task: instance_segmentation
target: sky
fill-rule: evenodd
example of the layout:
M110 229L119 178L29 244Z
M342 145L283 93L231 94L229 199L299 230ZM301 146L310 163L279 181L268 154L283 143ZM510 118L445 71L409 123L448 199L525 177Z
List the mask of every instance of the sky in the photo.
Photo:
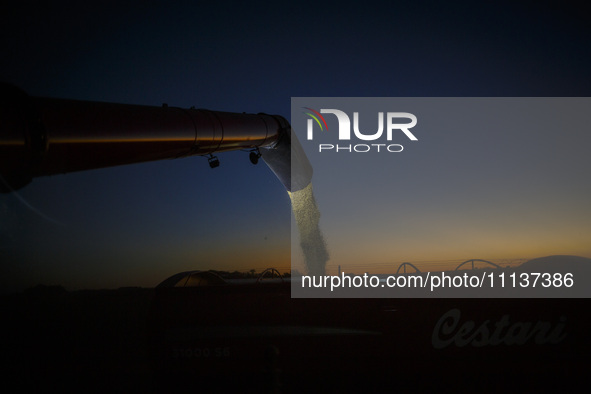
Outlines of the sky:
M270 2L106 2L55 2L41 5L23 2L5 7L1 15L1 44L0 80L19 86L30 95L135 104L206 108L211 110L276 114L290 118L290 97L497 97L590 96L589 16L575 3L561 2L560 8L549 2L452 2L324 2L311 4ZM154 162L36 179L16 194L0 195L0 286L7 292L40 284L62 285L69 289L153 286L176 272L194 269L250 270L272 266L290 269L290 200L284 188L263 163L253 167L244 151L219 154L221 166L211 170L203 157ZM429 180L420 169L408 168L410 176L399 180L405 189ZM435 222L445 222L446 212L427 199L423 203ZM579 202L587 196L588 186L570 183L567 194ZM548 225L533 208L525 221L529 226ZM565 245L563 253L591 256L591 251ZM424 258L412 253L392 256L392 261L411 261ZM406 241L421 246L423 234L418 232ZM478 205L464 212L468 221L478 213ZM472 254L463 250L457 253L459 259ZM578 211L573 214L583 218L589 213ZM453 164L463 169L464 161ZM456 255L450 250L444 259Z
M344 272L393 273L401 262L412 262L423 271L441 267L443 261L448 261L448 269L453 269L464 261L477 258L490 260L500 265L519 263L524 259L557 254L587 256L591 250L588 237L591 232L591 186L587 180L591 161L586 149L591 144L587 115L591 102L588 98L502 98L460 98L439 97L429 98L300 98L292 102L292 123L315 170L313 181L316 200L322 215L321 220L331 255L328 272L337 273L339 264ZM399 130L394 130L389 142L384 126L382 136L370 141L358 139L353 132L350 140L339 140L340 127L334 114L325 113L325 131L312 122L312 136L308 137L306 123L310 117L303 108L336 108L350 116L357 111L360 131L369 137L378 131L378 113L407 111L417 117L417 124L408 130L416 140L411 140ZM405 123L408 119L395 119L393 123Z

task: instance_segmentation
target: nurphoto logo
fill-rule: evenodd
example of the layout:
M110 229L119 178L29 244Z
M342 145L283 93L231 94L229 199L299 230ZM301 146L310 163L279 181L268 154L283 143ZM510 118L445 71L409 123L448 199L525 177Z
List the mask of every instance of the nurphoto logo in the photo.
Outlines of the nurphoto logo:
M319 153L327 151L342 152L340 151L363 153L372 151L381 152L392 152L390 153L402 152L403 148L402 144L395 144L389 143L397 133L402 132L410 141L418 141L418 138L409 130L417 125L417 117L413 114L405 112L387 112L384 117L384 112L378 112L378 129L374 132L361 131L359 124L359 112L353 112L353 127L351 128L350 117L343 111L336 109L321 109L318 111L308 107L302 107L308 111L303 113L310 117L307 121L307 139L311 141L314 139L315 124L321 132L329 132L328 125L325 118L322 114L330 114L335 115L338 123L338 141L351 141L352 137L351 129L353 130L354 138L363 141L372 141L383 140L384 130L385 128L385 143L335 144L323 143L319 144ZM410 121L404 124L404 120Z

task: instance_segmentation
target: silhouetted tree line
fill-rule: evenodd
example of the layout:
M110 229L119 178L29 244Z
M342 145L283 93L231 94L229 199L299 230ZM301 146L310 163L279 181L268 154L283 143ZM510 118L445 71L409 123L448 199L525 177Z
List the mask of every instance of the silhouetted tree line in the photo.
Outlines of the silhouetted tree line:
M264 270L259 272L254 269L245 272L237 271L238 270L233 271L229 271L209 270L218 275L224 279L243 279L258 278L262 274ZM281 274L283 278L287 278L291 277L291 272L285 272Z

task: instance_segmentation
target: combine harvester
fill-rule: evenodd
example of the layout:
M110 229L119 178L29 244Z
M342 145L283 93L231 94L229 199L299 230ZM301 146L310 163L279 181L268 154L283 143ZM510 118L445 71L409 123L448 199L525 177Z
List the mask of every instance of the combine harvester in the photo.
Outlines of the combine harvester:
M179 274L164 281L155 291L150 320L154 376L157 391L204 388L208 391L294 392L383 390L394 391L539 391L572 389L586 382L591 346L589 335L588 301L584 299L313 299L292 299L289 279L240 283L225 280L212 273L189 272ZM8 193L25 186L36 177L133 163L198 155L207 156L212 167L219 165L215 154L232 150L251 150L251 160L256 161L260 155L290 192L305 188L311 181L312 169L305 155L292 135L289 123L281 116L261 114L241 114L169 107L154 107L31 97L15 87L3 85L1 89L0 170L2 191Z

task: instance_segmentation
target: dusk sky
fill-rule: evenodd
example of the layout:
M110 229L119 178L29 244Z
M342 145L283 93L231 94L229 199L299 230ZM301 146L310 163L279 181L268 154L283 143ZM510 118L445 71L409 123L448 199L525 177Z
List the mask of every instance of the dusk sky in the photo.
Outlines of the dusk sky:
M582 97L591 95L590 17L580 7L564 2L559 9L544 2L495 2L485 6L475 2L364 2L360 3L188 2L140 2L124 5L117 2L69 2L5 7L1 15L1 45L0 80L19 86L30 95L146 105L207 108L211 110L277 114L290 119L290 97ZM62 285L68 289L154 286L176 272L195 269L249 270L274 266L290 269L290 200L283 186L263 163L253 167L246 152L219 153L220 167L211 170L203 157L169 160L39 178L15 194L0 195L0 285L4 291L20 290L40 283ZM470 234L469 223L492 221L489 236L525 234L526 247L499 249L498 253L477 244L430 251L428 243L434 237L421 231L406 233L405 243L423 251L391 255L391 263L436 258L527 258L553 254L574 254L589 257L590 187L583 175L589 171L588 136L576 134L582 144L561 145L563 130L556 130L556 142L545 140L541 150L528 150L539 142L528 135L519 140L535 158L535 167L502 181L491 172L483 172L473 190L474 205L460 209L453 205L454 194L467 193L463 186L470 178L457 177L457 185L443 185L440 177L426 170L446 164L473 178L474 157L448 162L449 158L423 151L421 165L386 170L406 173L395 180L402 190L421 189L443 197L448 206L423 193L420 202L425 213L419 220L433 222L433 232L448 231L447 223L454 223L453 231ZM493 211L482 210L484 196L515 211L509 215L523 215L522 226L507 233ZM473 146L503 146L502 137L484 133ZM572 160L573 173L554 172L552 162ZM402 231L395 224L382 230L386 240ZM362 243L363 248L376 250L383 240L373 238ZM557 199L565 201L562 210L547 212ZM332 208L319 199L320 210L330 217ZM557 233L568 234L564 242L550 242ZM506 185L511 185L522 194L514 200ZM520 154L519 146L511 147L511 159ZM550 194L549 184L562 187L561 191ZM330 226L325 229L330 250ZM460 210L464 217L450 220ZM562 228L543 231L557 223ZM407 210L405 224L413 221ZM546 175L555 181L546 185Z
M328 271L334 274L340 265L345 272L393 273L401 262L413 262L420 270L453 269L467 259L487 259L503 266L523 263L522 259L551 255L591 256L589 237L591 233L591 185L587 181L591 160L586 148L591 144L587 115L591 100L584 98L377 98L364 100L356 98L300 98L292 104L292 127L297 131L314 169L314 191L322 216L321 221L331 256ZM391 142L387 140L386 131L376 140L360 140L353 134L350 140L338 140L339 127L334 114L324 114L328 130L313 127L312 141L306 135L308 117L302 107L337 108L350 115L358 111L359 130L368 137L378 130L378 112L409 111L419 120L410 130L416 141L412 141L399 130L393 130ZM407 119L399 119L393 123L408 123ZM375 146L381 143L380 152Z

